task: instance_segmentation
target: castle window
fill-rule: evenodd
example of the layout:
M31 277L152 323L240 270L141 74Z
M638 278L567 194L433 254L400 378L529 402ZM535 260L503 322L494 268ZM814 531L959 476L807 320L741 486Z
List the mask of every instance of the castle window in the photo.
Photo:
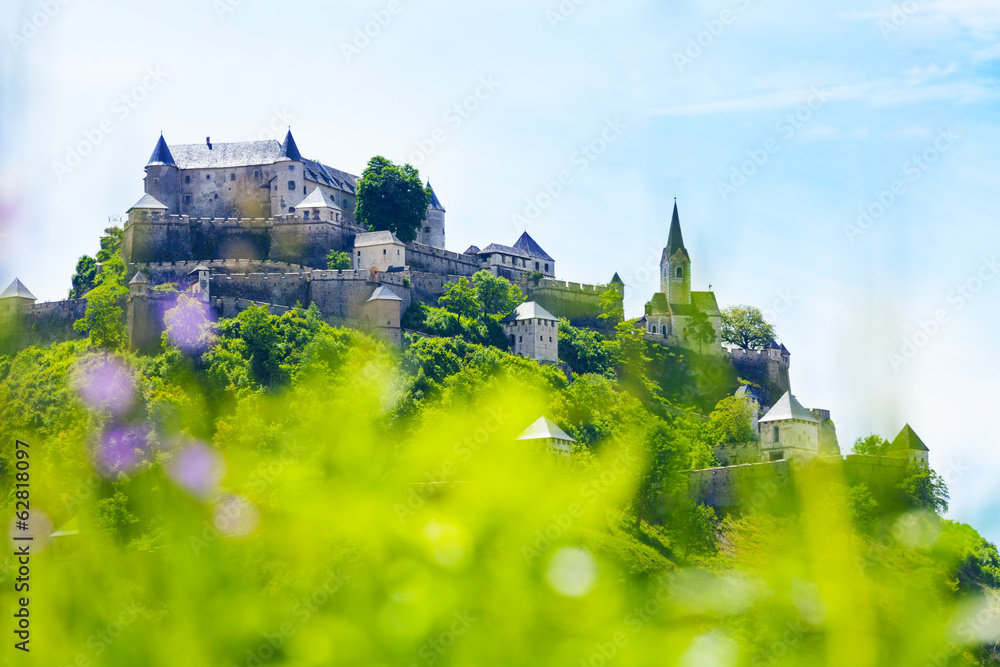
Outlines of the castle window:
M231 173L230 176L230 181L234 181L236 180L236 176L235 173Z
M142 211L141 213L141 217L144 221L147 217L147 213L146 211Z
M309 218L309 212L307 211L305 211L303 215L304 217L304 219L308 220Z
M306 187L304 184L303 189L303 195L307 194L306 191Z
M159 212L153 212L152 215L152 219L154 220L158 220L159 218Z
M206 174L206 180L211 180L211 174Z
M676 278L681 280L684 276L684 271L683 267L677 267L676 272Z
M427 227L424 228L424 232L426 233L430 233L431 229L428 225Z
M519 343L523 342L523 336L519 336L519 341L518 341Z
M774 440L773 438L774 443L778 443L780 439L779 427L775 425L773 435L774 433Z
M544 269L546 272L549 271L549 265L547 262L544 266Z
M295 181L288 181L288 190L290 191L294 191L295 189Z
M260 179L261 177L261 173L259 170L255 170L253 175L255 179Z
M188 194L184 196L184 203L187 204L191 204L191 196L192 195Z
M289 171L294 171L294 165L289 165Z
M186 175L185 178L185 183L188 183L188 185L191 181L191 177L190 175Z

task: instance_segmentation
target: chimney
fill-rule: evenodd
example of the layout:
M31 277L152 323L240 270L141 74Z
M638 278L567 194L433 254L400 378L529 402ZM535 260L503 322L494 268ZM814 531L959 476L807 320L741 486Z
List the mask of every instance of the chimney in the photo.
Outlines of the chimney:
M211 149L212 151L212 145L210 139L210 137L206 137L206 143L210 151Z

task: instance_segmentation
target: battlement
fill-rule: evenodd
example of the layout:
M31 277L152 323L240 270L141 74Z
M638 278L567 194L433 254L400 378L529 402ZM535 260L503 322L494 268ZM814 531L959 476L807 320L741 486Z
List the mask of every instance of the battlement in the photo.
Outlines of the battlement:
M566 291L600 295L608 289L608 285L601 285L585 284L563 281L552 279L541 279L536 287L532 285L531 290L538 290L544 289L549 290L561 290Z
M163 262L139 263L129 263L129 272L140 271L147 273L161 273L171 272L179 275L193 272L200 264L214 271L224 271L232 273L255 273L252 268L259 267L273 270L264 272L273 273L308 272L314 269L298 264L278 262L267 260L233 259L221 259L197 261L190 260Z

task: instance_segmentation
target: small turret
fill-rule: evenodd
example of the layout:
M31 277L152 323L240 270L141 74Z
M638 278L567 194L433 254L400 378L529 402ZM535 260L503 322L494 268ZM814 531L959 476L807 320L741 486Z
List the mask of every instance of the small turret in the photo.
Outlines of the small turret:
M179 214L180 190L180 184L179 169L165 140L162 132L146 167L145 192L159 202L164 204L169 213Z
M14 280L0 296L0 308L29 306L34 305L37 300L35 296L29 291L19 279L15 278Z
M428 180L426 187L430 198L426 219L417 235L417 242L433 247L445 249L445 209Z

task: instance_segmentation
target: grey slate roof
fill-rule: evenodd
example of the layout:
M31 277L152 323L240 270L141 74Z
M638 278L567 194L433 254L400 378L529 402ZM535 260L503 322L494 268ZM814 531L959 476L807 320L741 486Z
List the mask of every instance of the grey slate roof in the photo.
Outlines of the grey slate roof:
M809 422L818 424L819 422L811 412L802 406L794 396L790 392L786 392L764 417L760 418L759 423L790 420L796 420Z
M158 165L177 166L161 132L160 137L146 166Z
M522 434L517 437L517 440L529 440L552 439L560 440L570 442L577 442L567 434L557 425L546 417L542 416L535 422L528 427Z
M355 248L389 244L405 245L389 230L361 233L356 236L354 246Z
M530 256L526 253L513 247L492 243L480 250L478 254L485 255L496 253L500 253L530 259Z
M430 200L429 209L436 210L445 211L444 207L437 196L432 187L428 179L426 188L430 190Z
M342 210L317 186L305 199L296 206L296 208L329 208L337 210Z
M149 282L145 276L142 272L137 272L136 274L129 283L129 285L149 284Z
M686 257L690 258L684 244L679 218L677 203L675 199L675 202L666 251L667 258L673 257L678 250L681 250Z
M380 286L375 289L371 297L367 300L368 302L384 300L395 301L402 301L402 298L397 295L385 286Z
M467 249L465 250L463 254L468 255L477 255L481 252L479 247L472 245Z
M160 202L152 196L148 194L144 194L137 203L126 212L136 209L153 209L166 210L169 208Z
M214 143L210 149L205 143L176 145L171 149L177 165L180 169L225 168L274 164L283 158L283 149L281 144L274 140L226 143Z
M199 264L187 274L190 275L204 271L210 271L210 268L203 263L199 263Z
M504 321L519 321L536 318L553 321L559 320L537 303L532 301L519 305Z
M13 281L0 296L0 299L15 298L24 298L34 300L38 300L21 282L17 277Z
M514 245L514 248L528 254L531 258L538 258L550 261L554 261L530 236L527 232L524 232Z
M887 452L908 450L929 451L929 449L914 431L907 423L902 430L887 448Z

